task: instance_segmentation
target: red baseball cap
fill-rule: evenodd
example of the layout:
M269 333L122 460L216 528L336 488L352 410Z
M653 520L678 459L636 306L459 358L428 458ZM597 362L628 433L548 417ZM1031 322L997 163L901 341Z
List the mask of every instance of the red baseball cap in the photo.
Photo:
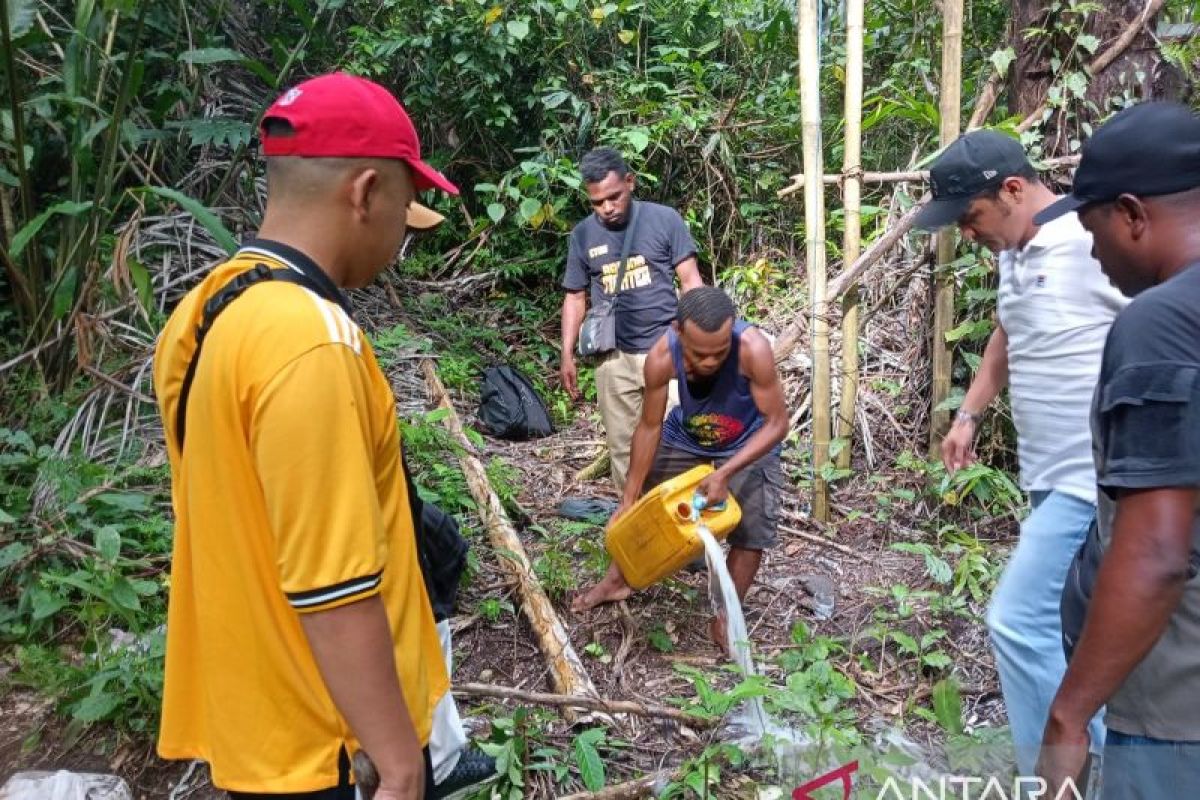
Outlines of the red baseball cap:
M292 136L268 136L264 126L259 126L262 151L265 156L283 156L399 159L412 168L416 190L435 188L457 196L459 189L437 170L421 160L418 134L404 108L386 88L372 81L342 72L336 72L307 80L288 90L267 109L262 120L279 119L291 124Z

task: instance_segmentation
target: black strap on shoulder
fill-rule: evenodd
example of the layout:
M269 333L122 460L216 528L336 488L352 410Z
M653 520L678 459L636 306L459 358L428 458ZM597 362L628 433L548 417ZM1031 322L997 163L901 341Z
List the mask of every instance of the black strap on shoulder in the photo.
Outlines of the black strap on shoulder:
M622 290L622 286L631 249L636 232L640 205L637 200L632 200L631 205L631 214L622 243L622 248L613 296L612 306L615 314L616 297Z
M196 330L196 347L182 383L175 418L175 435L180 453L182 453L185 439L188 399L205 338L216 319L228 306L247 289L256 284L267 281L279 281L301 285L323 296L321 289L310 279L299 271L288 268L273 269L260 261L250 269L238 275L219 289L205 304L201 321Z

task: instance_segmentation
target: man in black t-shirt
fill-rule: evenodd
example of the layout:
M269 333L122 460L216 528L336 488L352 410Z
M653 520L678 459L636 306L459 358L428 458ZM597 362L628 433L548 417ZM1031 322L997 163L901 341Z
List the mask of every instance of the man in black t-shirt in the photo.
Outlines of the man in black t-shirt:
M589 300L595 306L611 297L615 310L616 350L604 354L596 370L597 398L611 459L611 473L618 492L623 491L633 430L640 416L644 385L643 368L647 352L673 320L677 309L676 274L684 291L702 285L696 257L696 248L686 224L676 210L654 203L632 199L636 179L621 155L608 147L590 151L581 161L581 172L594 213L576 225L571 234L563 288L561 374L563 385L574 400L579 397L574 349ZM635 202L639 211L621 287L616 287L625 236Z
M1116 318L1107 339L1091 415L1099 500L1096 543L1104 553L1092 586L1078 566L1067 586L1087 601L1086 619L1049 715L1038 772L1051 784L1046 796L1059 796L1059 786L1083 771L1088 749L1087 721L1107 703L1102 785L1105 800L1200 797L1200 542L1200 118L1178 103L1145 103L1119 113L1084 146L1072 194L1036 216L1038 225L1078 207L1080 221L1093 237L1093 253L1112 282L1134 300Z

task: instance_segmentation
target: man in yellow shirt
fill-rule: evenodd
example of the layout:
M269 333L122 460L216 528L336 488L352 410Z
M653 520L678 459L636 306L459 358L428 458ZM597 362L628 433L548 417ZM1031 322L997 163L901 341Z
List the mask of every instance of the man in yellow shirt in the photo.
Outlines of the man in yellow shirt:
M403 468L392 392L341 290L366 285L393 260L402 242L415 191L432 188L458 193L446 178L420 160L419 139L404 109L385 88L364 79L337 73L310 80L286 92L265 114L260 134L267 165L268 200L260 234L183 298L163 330L155 356L154 381L168 445L176 525L168 625L164 705L158 752L165 758L201 758L211 765L214 783L236 796L281 795L327 800L353 798L349 757L361 747L375 761L381 780L377 800L420 799L431 784L429 743L439 715L453 709L449 681L419 564ZM222 311L209 301L234 279L257 271L287 278L259 281Z

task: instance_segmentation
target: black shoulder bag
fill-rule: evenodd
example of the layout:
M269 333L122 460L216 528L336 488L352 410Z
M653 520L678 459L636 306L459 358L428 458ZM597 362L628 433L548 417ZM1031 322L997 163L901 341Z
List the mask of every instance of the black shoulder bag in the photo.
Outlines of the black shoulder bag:
M604 303L595 303L588 312L581 326L577 342L577 353L582 357L598 356L616 349L616 301L621 289L626 271L630 251L635 236L639 215L640 203L632 201L631 216L623 239L621 256L612 295L604 296Z

